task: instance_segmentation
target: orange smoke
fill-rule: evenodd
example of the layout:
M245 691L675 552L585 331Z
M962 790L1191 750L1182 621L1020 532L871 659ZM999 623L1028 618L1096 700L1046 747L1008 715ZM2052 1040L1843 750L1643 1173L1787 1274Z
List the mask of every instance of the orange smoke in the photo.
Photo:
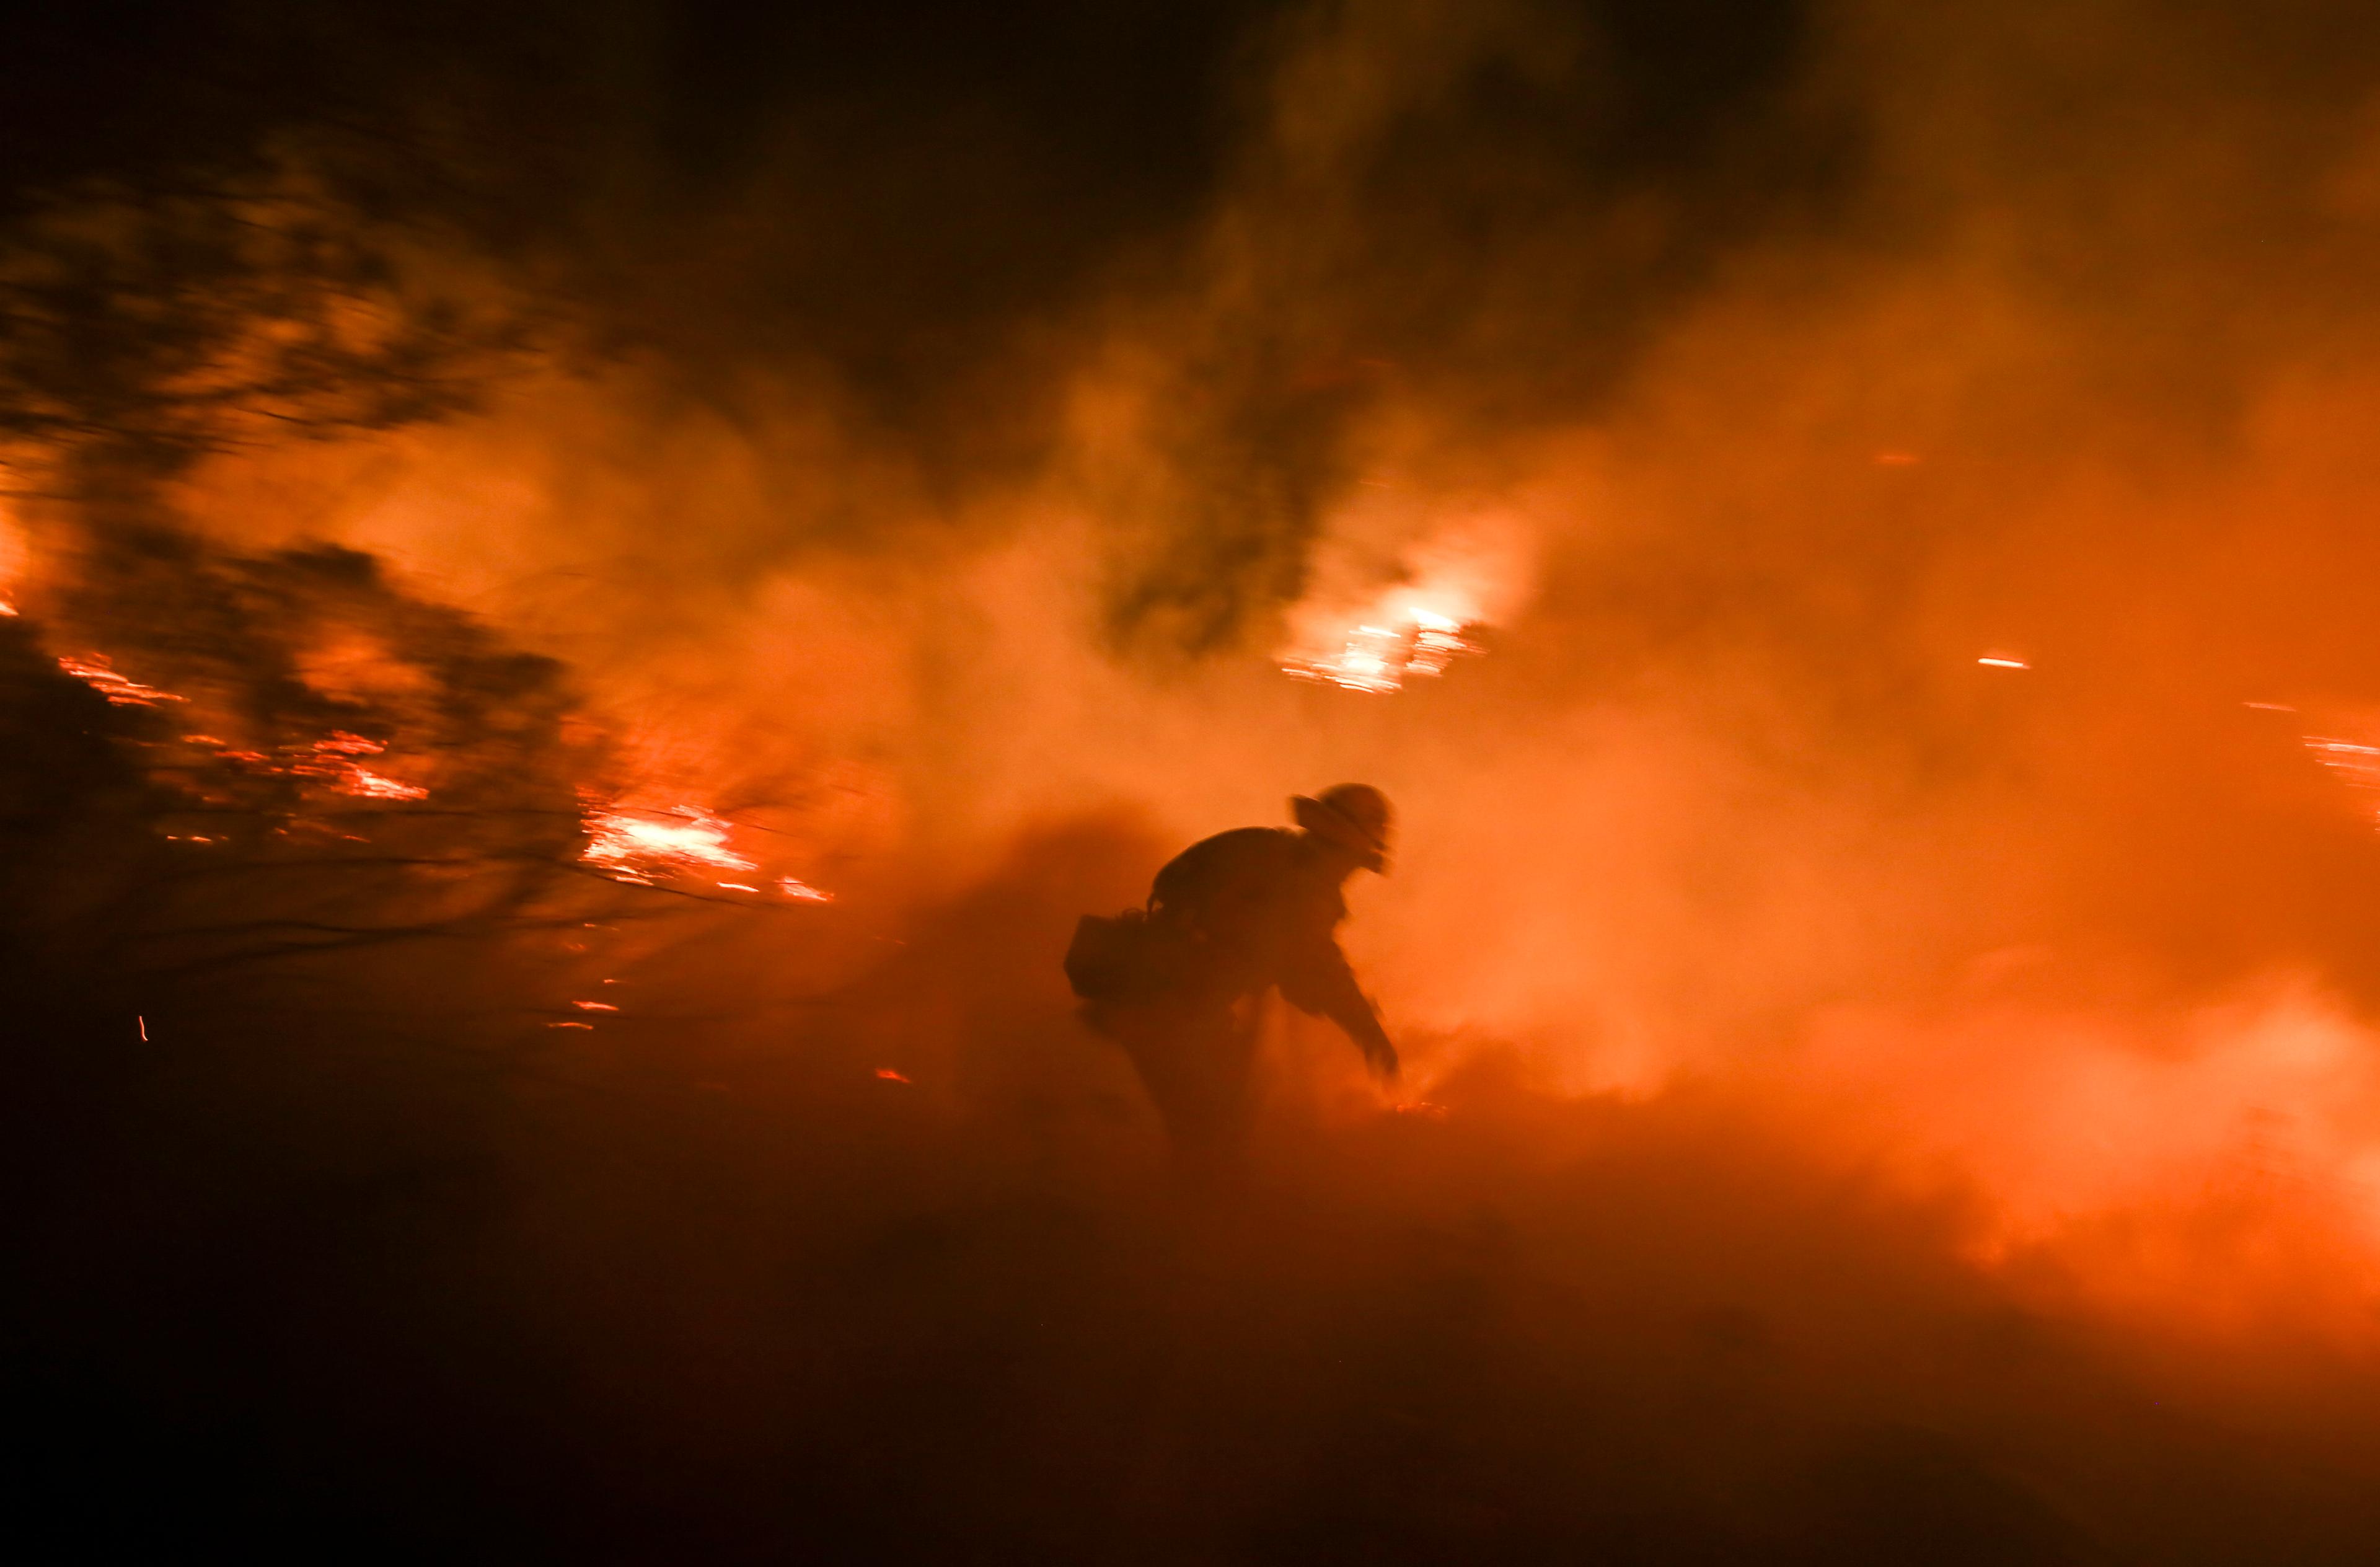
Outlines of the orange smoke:
M1278 815L1282 796L1345 777L1378 782L1403 813L1397 876L1355 887L1349 944L1407 1043L1420 1093L1508 1053L1557 1090L1650 1099L1699 1081L1748 1085L1781 1122L1867 1153L1912 1184L1969 1182L1982 1209L1972 1250L1996 1268L2054 1257L2098 1295L2177 1318L2263 1269L2289 1281L2323 1257L2343 1306L2380 1257L2364 1189L2380 1169L2364 1068L2380 997L2369 847L2335 832L2321 773L2368 789L2374 749L2343 724L2275 748L2232 724L2252 695L2353 707L2380 692L2367 643L2380 330L2359 281L2375 252L2373 128L2349 112L2244 103L2220 66L2070 40L2124 112L2082 128L2034 124L2041 63L1983 7L1832 12L1806 84L1876 145L1862 185L1764 237L1680 257L1697 213L1725 235L1764 212L1765 164L1669 200L1619 180L1553 229L1473 249L1429 224L1477 194L1467 176L1392 214L1364 207L1471 79L1545 81L1601 56L1525 6L1481 20L1430 6L1335 11L1281 43L1244 148L1170 282L1059 311L1004 377L1058 409L1038 457L952 471L886 435L808 364L746 374L713 407L636 366L528 378L475 419L377 443L236 456L194 475L181 497L209 525L252 539L316 528L387 555L577 670L604 717L668 736L584 805L585 865L619 881L808 904L864 882L897 909L939 906L1047 821L1128 811L1168 844ZM2254 1208L2307 1249L2263 1255L2207 1216L2251 1185ZM333 751L314 760L334 788L394 800L420 786ZM2209 174L2165 118L2177 101L2237 131ZM90 659L70 670L120 703L173 700ZM1633 258L1667 270L1641 294L1582 290ZM776 845L742 805L799 812L799 835ZM1175 624L1225 628L1186 649L1160 645Z

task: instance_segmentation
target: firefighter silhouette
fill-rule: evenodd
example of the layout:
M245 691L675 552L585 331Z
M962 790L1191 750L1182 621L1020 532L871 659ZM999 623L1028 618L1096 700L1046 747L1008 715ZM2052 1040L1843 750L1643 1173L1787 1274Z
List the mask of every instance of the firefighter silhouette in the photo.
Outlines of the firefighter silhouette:
M1336 941L1335 929L1347 914L1342 886L1358 869L1385 874L1392 824L1390 804L1377 788L1350 783L1290 801L1294 828L1250 827L1221 832L1192 845L1158 871L1147 906L1115 918L1086 917L1067 954L1066 970L1092 1026L1127 1051L1178 1150L1193 1159L1229 1151L1245 1131L1262 1000L1276 987L1291 1005L1338 1023L1383 1079L1398 1075L1397 1053Z

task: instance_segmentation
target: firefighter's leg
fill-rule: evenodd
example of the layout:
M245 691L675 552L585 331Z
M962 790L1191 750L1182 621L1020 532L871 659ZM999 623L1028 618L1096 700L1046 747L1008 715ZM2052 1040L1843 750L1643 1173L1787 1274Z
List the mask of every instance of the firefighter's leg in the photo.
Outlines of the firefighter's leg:
M1107 1031L1123 1047L1140 1076L1177 1152L1196 1162L1226 1156L1237 1148L1246 1130L1250 1079L1256 1046L1255 1012L1247 1003L1187 1002L1143 1008L1114 1017Z

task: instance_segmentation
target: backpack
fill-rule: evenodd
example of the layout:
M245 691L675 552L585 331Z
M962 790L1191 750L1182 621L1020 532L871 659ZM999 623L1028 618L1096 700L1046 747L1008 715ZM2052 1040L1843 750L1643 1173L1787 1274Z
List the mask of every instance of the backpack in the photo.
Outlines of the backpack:
M1117 1002L1148 999L1172 988L1182 978L1185 954L1180 936L1151 922L1145 909L1132 908L1113 917L1088 915L1080 917L1062 964L1075 995L1087 1002Z

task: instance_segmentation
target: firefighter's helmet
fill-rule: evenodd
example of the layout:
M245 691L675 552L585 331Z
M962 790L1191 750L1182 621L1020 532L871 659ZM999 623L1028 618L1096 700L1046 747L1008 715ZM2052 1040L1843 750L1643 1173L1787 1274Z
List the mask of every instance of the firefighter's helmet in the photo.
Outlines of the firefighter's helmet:
M1393 813L1386 797L1378 789L1361 784L1342 784L1327 789L1318 796L1293 796L1290 803L1293 818L1308 834L1357 855L1366 869L1385 874L1393 825Z

